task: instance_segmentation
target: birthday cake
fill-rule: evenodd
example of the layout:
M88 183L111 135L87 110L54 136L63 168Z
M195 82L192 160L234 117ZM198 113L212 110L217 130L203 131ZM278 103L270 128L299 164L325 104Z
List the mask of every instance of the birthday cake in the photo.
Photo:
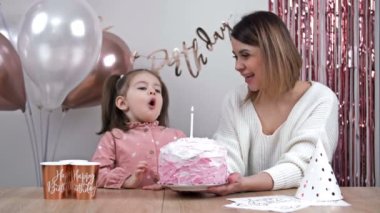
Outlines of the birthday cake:
M228 175L226 162L227 152L226 148L218 144L213 140L205 138L181 138L161 148L160 153L158 171L160 179L160 184L165 185L190 185L194 186L199 185L217 185L225 183Z

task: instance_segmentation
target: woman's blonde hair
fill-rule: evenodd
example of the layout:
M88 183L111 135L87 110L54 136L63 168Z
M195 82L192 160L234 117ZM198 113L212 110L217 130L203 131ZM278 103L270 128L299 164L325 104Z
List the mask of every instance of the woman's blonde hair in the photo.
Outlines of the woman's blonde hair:
M302 59L295 45L285 24L276 14L266 11L258 11L245 16L234 26L231 32L231 36L235 39L245 44L259 47L263 55L265 68L264 77L261 90L257 92L249 92L247 99L253 100L263 91L276 97L285 92L293 88L297 80L299 80L302 63Z

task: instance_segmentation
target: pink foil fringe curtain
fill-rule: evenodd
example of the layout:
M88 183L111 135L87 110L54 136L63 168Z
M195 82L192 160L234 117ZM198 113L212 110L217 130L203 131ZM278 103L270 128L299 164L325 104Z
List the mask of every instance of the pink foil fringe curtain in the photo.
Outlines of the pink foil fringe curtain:
M301 76L303 80L319 81L329 86L338 96L340 103L339 122L340 122L338 146L333 159L333 167L338 181L341 186L375 186L375 71L375 0L269 0L269 10L278 14L287 25L303 59L303 64Z

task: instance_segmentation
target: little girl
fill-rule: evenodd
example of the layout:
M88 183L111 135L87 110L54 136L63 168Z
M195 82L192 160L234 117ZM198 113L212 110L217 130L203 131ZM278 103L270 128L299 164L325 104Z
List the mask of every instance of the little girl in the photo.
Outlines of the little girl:
M157 187L152 187L158 180L158 157L160 148L170 142L185 136L182 131L165 127L167 121L168 107L169 102L167 89L165 85L157 74L148 70L133 70L124 75L113 75L109 77L105 83L103 90L102 109L102 128L98 134L104 134L101 138L96 151L93 156L92 160L101 163L98 175L97 186L107 188L138 188L143 187L149 189L157 189Z

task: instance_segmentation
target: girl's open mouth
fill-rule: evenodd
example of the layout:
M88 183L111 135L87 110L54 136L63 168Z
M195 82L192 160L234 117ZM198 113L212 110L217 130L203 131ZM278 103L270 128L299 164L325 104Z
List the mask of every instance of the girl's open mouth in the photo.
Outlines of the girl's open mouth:
M148 105L149 103L149 108L152 109L155 107L156 102L155 98L153 98L149 101Z

